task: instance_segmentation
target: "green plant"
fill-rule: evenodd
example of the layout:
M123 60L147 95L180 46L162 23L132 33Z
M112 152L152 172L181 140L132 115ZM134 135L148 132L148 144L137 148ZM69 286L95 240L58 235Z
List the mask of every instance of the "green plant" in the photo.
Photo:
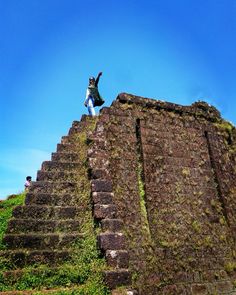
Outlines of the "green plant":
M25 194L24 192L18 195L14 195L10 196L5 200L0 203L0 250L2 250L6 248L6 246L3 241L3 237L6 231L8 222L12 215L13 208L18 205L22 205L24 202L25 198Z
M235 261L231 261L225 264L225 270L227 273L231 273L235 271L236 271L236 262Z
M201 226L199 222L195 220L192 222L192 226L194 230L198 233L200 232L201 228Z

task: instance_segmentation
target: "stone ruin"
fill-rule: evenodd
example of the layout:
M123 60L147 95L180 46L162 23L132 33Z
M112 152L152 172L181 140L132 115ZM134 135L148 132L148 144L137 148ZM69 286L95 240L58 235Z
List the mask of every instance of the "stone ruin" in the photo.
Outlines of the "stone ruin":
M102 109L96 122L94 131L88 130L88 147L82 147L87 156L87 167L81 163L81 147L73 138L95 120L83 115L81 122L74 122L67 136L62 137L62 141L57 147L57 152L52 154L52 160L43 163L37 177L26 197L25 205L16 207L9 223L5 241L8 245L8 252L20 267L35 261L45 261L52 264L69 256L69 245L80 236L78 228L81 223L81 213L92 209L87 203L80 199L81 191L88 196L93 204L93 216L95 221L99 223L101 230L97 238L99 247L106 259L107 269L104 274L105 281L114 294L121 294L117 287L126 286L126 294L152 295L157 294L236 294L236 249L235 245L236 233L236 132L234 127L222 119L218 111L204 102L197 102L189 106L184 106L122 93L117 98L110 107ZM79 181L82 171L87 178L83 181Z

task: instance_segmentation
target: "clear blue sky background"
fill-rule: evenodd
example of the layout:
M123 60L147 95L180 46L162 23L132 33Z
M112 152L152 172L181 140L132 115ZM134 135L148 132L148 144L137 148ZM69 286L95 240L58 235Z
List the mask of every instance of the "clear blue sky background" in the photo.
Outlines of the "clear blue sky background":
M224 118L235 124L236 104L235 100L236 84L236 0L230 0L101 0L0 0L0 154L0 200L8 195L22 191L26 175L32 175L34 180L43 160L49 160L62 136L66 135L73 120L79 120L82 114L88 112L83 105L88 77L103 71L100 83L100 90L108 107L120 92L126 92L142 96L188 105L197 100L204 100L218 108Z

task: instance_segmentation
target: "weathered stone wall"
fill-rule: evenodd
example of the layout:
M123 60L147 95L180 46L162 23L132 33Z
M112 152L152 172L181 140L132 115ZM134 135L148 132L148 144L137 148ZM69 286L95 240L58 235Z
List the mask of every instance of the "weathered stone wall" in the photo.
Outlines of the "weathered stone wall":
M98 232L98 244L107 261L107 268L104 274L106 282L116 295L125 294L155 295L160 294L176 295L199 294L236 294L236 251L235 246L236 232L236 131L234 127L222 119L218 111L205 103L199 102L187 107L121 93L111 107L103 109L96 121L86 117L80 122L75 122L69 133L57 147L57 153L52 154L52 161L44 162L26 198L26 204L15 208L5 239L9 249L1 255L8 255L17 267L23 267L36 262L46 262L54 266L71 257L74 252L73 241L84 238L80 232L88 226L94 235L91 209L97 224L102 225ZM8 271L14 280L14 271ZM119 285L126 285L120 290ZM91 179L91 193L89 186Z
M124 221L124 231L128 241L128 247L133 284L141 294L230 294L235 283L235 221L236 211L234 138L226 124L221 118L217 110L204 103L195 104L189 107L185 107L137 97L125 94L121 94L109 109L104 109L102 113L109 115L109 121L104 124L108 144L110 171L113 184L113 200L117 209L117 218Z

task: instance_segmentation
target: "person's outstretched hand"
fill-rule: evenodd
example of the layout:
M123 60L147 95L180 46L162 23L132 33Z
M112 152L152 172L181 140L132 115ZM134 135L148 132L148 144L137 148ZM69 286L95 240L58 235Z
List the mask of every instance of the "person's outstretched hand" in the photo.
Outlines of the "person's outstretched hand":
M97 75L101 76L102 74L102 72L98 72L100 73Z

